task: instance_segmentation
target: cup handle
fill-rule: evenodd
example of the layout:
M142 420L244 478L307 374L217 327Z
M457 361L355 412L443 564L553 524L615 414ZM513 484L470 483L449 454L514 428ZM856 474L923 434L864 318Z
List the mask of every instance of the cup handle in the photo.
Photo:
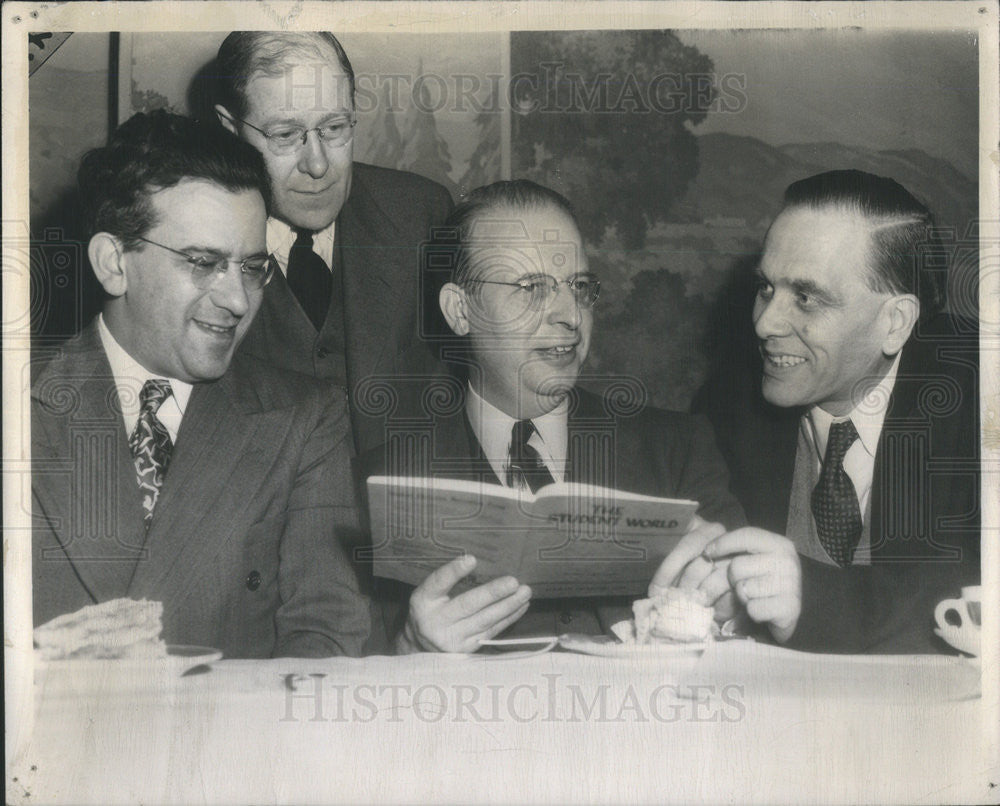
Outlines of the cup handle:
M961 631L971 620L968 613L964 599L948 599L942 601L936 606L935 613L935 620L938 626L944 631L954 630ZM949 610L954 610L959 617L960 621L958 625L949 624L945 617Z

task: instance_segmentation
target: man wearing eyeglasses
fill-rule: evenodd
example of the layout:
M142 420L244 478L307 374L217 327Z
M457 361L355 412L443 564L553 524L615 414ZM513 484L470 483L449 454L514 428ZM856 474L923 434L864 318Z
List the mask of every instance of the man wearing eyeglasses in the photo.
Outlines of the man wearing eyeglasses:
M644 406L641 389L632 380L631 400L592 394L576 386L592 340L593 308L600 294L600 281L592 274L570 203L559 194L529 181L496 182L474 191L454 210L431 248L436 260L448 254L453 278L440 292L440 306L449 325L468 344L451 348L452 358L469 368L465 385L441 386L442 393L457 391L457 400L442 400L425 453L404 444L372 450L360 458L361 476L382 475L460 477L534 491L553 482L574 481L643 494L695 499L701 506L692 528L708 539L744 522L741 507L727 491L728 475L706 420ZM604 633L613 622L630 615L627 599L567 599L531 601L531 589L510 577L498 578L452 596L452 587L475 571L475 558L463 557L441 566L413 591L380 579L375 586L398 651L477 651L479 640L491 638L512 626L510 636L549 635L569 632ZM404 605L397 614L387 603L394 600Z
M88 153L80 168L80 189L92 215L88 256L107 297L100 316L40 370L32 387L33 596L35 624L88 605L123 597L163 602L164 639L169 643L217 647L230 657L358 655L370 629L367 604L335 536L337 523L354 521L347 406L325 384L234 353L258 310L273 268L265 247L267 177L259 153L221 129L206 130L191 120L160 111L131 118L114 133L108 146Z
M436 364L421 337L419 247L452 206L445 188L413 174L353 162L353 134L356 121L353 68L338 40L327 32L233 32L223 42L217 55L218 96L215 108L219 122L262 152L271 181L272 205L267 232L267 250L276 257L280 271L266 290L261 311L241 349L275 364L317 377L331 379L349 394L356 449L379 445L384 439L381 421L357 405L351 392L362 380L374 376L422 375L436 371Z

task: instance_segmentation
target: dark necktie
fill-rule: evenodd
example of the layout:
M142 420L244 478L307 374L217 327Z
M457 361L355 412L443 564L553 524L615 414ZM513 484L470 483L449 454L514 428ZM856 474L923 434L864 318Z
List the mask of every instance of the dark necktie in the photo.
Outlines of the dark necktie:
M812 493L811 502L820 542L831 558L842 567L851 565L863 528L863 524L855 488L843 467L844 456L858 436L852 420L831 424L825 458L819 480Z
M156 416L161 404L173 393L169 381L162 379L148 379L140 391L140 411L136 426L129 439L129 443L134 459L139 487L143 496L144 520L148 529L172 452L172 443L168 432Z
M317 331L322 328L329 307L332 285L332 276L329 267L313 250L313 234L310 230L296 229L297 238L290 250L288 259L287 280L289 286Z
M509 486L516 487L523 483L534 493L546 485L554 483L554 478L544 464L537 450L527 443L536 429L530 420L516 421L513 426L507 480Z

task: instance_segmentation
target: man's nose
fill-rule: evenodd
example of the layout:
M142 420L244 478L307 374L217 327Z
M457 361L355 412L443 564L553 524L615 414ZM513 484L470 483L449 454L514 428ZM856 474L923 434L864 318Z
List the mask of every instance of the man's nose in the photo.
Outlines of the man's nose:
M321 140L317 131L312 130L305 133L305 142L299 150L297 167L299 171L308 175L315 179L323 178L329 167L329 161L325 147Z
M230 262L225 273L217 275L210 289L210 298L214 305L229 312L234 316L242 318L250 309L249 295L243 281L243 272L238 264Z
M547 319L552 324L561 324L575 330L579 327L583 317L583 313L573 291L567 283L561 282L556 285L554 290L550 290L547 302Z
M785 335L788 331L788 320L786 307L778 295L774 295L770 300L765 300L758 296L755 302L753 314L755 332L759 339L766 339L770 337Z

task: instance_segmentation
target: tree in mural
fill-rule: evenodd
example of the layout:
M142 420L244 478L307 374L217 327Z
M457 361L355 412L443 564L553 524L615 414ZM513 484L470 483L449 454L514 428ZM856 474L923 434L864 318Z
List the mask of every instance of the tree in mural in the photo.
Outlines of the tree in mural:
M599 244L607 227L614 227L625 247L641 248L648 228L665 219L673 202L681 197L698 170L697 143L688 126L702 122L715 95L711 60L667 31L603 31L595 32L518 32L511 37L512 76L511 87L514 174L531 178L565 193L577 209L586 238Z
M447 187L454 197L456 186L449 176L452 166L450 153L447 142L438 131L433 110L434 106L428 83L425 81L420 83L417 95L419 102L414 104L407 113L405 133L403 138L404 150L399 167L432 179ZM423 77L422 63L418 66L417 75Z
M497 101L497 94L494 89L487 103L475 118L477 133L476 141L477 145L469 159L467 169L460 179L458 185L460 198L466 196L471 190L499 179L501 170L501 114Z
M389 88L387 84L382 87L378 103L376 115L369 128L370 134L365 144L364 161L385 167L397 167L403 155L404 145L392 107Z

